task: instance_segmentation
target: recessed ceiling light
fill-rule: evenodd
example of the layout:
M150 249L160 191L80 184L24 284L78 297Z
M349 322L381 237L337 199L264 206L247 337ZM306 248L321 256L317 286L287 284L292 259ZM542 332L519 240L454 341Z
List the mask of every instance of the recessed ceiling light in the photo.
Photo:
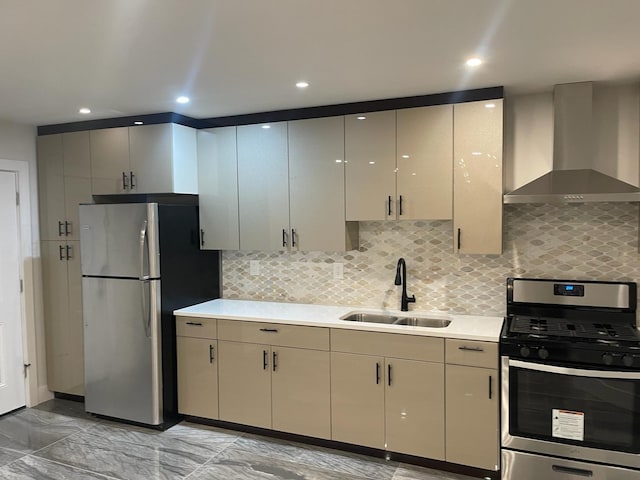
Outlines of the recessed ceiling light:
M370 165L374 165L375 163L375 161L370 161L368 162Z
M366 119L366 116L359 116L358 115L357 120L362 120Z
M141 121L134 121L134 125L143 125L143 122Z
M485 108L495 108L496 106L496 104L494 103L487 103L486 105L485 103Z
M190 103L188 102L190 101L189 97L185 96L180 96L176 98L176 102L182 104Z
M410 158L410 156L405 154L401 156L403 157L402 158L406 159Z
M466 65L469 66L473 67L481 65L483 63L481 59L476 57L472 57L474 58L470 58L466 61Z
M296 83L296 87L302 89L307 88L309 85L309 83L304 81L301 81Z
M269 125L262 125L262 128L265 129L269 129L272 127Z
M338 163L342 163L342 160L340 159L336 159L335 162Z
M89 108L83 107L79 109L79 113L82 114L90 114L91 112L91 110Z

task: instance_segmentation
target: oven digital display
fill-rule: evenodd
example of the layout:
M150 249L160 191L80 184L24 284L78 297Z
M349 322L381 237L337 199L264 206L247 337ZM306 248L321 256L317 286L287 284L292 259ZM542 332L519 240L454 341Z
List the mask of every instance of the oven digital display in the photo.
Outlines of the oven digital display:
M561 296L575 296L584 297L584 285L576 284L554 284L554 295Z

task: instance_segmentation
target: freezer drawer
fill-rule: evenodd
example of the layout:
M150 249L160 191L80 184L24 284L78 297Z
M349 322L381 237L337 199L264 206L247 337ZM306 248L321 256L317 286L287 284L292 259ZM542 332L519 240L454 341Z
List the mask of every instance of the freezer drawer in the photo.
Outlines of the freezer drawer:
M640 470L635 470L624 468L565 459L507 450L502 449L502 480L577 480L587 478L591 480L637 480L640 476Z
M159 425L163 422L162 413L162 396L160 312L160 280L140 281L133 279L84 278L83 283L83 302L85 369L85 407L88 412L151 425Z

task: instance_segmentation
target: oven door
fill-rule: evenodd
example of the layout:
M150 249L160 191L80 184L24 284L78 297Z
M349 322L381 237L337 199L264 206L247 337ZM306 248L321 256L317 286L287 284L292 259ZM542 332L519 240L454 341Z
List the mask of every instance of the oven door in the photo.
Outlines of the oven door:
M502 447L531 452L640 468L640 372L627 371L583 369L551 364L522 361L502 357Z

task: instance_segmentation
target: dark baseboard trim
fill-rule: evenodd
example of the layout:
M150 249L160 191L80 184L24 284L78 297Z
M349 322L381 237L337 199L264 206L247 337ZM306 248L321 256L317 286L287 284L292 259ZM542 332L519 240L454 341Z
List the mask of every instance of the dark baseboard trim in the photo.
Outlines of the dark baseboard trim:
M321 447L334 449L367 456L425 467L474 477L495 480L499 480L501 471L492 471L436 460L367 447L351 444L283 432L240 424L217 420L212 420L199 417L185 416L184 419L188 421L207 425L285 440L298 442Z
M53 392L55 398L60 399L68 400L77 402L84 403L84 396L70 394L57 392Z
M133 126L135 121L141 121L146 125L156 124L175 123L197 129L295 120L335 116L436 105L462 103L503 98L505 89L501 86L424 95L338 104L228 116L198 119L171 112L158 113L102 119L91 120L61 124L44 125L38 127L38 136L99 129Z

